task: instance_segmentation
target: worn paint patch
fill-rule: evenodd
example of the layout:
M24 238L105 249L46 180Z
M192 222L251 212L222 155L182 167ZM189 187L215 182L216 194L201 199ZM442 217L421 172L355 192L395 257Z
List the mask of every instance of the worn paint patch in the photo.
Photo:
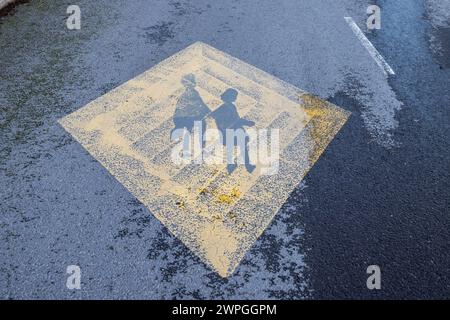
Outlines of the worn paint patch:
M178 238L223 277L230 276L247 251L267 227L294 188L298 185L348 118L348 112L309 94L235 58L202 43L195 43L140 75L60 120L61 125L95 158L138 199ZM182 79L188 74L195 75L197 92L213 112L221 103L220 95L231 87L239 93L235 105L240 115L248 120L254 121L256 129L275 128L280 131L280 163L278 173L270 176L262 175L259 166L251 174L241 166L229 174L225 165L189 164L173 164L169 153L173 145L170 141L170 134L174 127L172 116L176 109L177 102L183 93Z

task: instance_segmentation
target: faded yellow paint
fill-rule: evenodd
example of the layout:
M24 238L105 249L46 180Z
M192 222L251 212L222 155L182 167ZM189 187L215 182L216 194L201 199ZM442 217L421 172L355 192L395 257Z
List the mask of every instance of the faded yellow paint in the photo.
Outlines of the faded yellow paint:
M347 119L348 113L337 107L305 92L241 61L202 43L196 43L60 120L61 125L95 158L160 220L167 228L219 274L224 277L229 276L236 268L246 252L266 228L292 191L300 182ZM196 89L205 103L213 111L222 103L220 95L230 87L238 91L236 106L241 117L254 121L256 129L271 128L280 130L280 168L278 174L271 176L261 175L261 165L257 164L255 171L249 174L240 164L230 175L226 170L226 165L188 164L175 165L170 158L170 152L174 144L170 140L170 133L173 128L172 118L178 99L183 92L181 80L185 74L195 74Z
M229 194L218 194L217 198L219 202L229 204L229 205L232 204L238 200L241 194L239 190L235 187L233 187ZM213 191L213 193L217 193L217 191Z
M204 248L205 257L216 269L221 276L226 276L231 263L230 256L231 258L238 248L238 238L239 234L234 233L226 227L222 220L216 219L211 222L212 223L206 225L201 231L199 239L199 245Z

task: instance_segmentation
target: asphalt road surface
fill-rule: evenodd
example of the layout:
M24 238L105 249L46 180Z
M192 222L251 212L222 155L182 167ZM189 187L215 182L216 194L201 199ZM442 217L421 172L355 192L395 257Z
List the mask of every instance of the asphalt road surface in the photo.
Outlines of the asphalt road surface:
M1 13L0 21L0 299L44 298L71 299L115 298L199 299L436 298L450 298L450 9L446 0L358 1L354 0L210 1L158 0L144 1L73 1L30 0ZM268 228L246 255L232 276L223 278L209 268L176 238L61 127L57 121L196 41L202 41L351 112L350 118L290 197ZM343 18L351 16L396 74L386 76ZM366 9L371 3L381 6L381 30L366 31ZM80 265L82 272L81 290L67 290L67 265ZM367 290L368 265L379 265L382 273L382 290ZM75 3L81 8L81 30L68 30L66 8Z

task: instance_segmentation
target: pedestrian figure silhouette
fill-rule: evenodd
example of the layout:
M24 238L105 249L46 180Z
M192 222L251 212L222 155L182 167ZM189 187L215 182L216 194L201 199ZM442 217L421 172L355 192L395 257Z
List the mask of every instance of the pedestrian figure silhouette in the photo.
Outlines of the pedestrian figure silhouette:
M194 74L188 74L183 76L181 82L185 88L185 90L178 99L173 118L173 120L175 127L172 132L178 129L186 129L184 136L183 134L184 152L187 153L190 149L190 141L189 137L193 132L195 123L201 122L202 128L201 136L203 137L206 129L206 125L205 118L211 111L205 103L196 89L196 80ZM201 145L203 146L203 141Z
M221 98L224 103L211 113L211 117L215 120L217 128L221 133L223 138L222 141L227 150L227 167L228 173L233 172L237 166L234 160L233 155L234 146L238 145L240 150L240 154L244 156L245 167L249 173L253 172L256 167L250 163L248 148L249 138L244 128L244 125L250 127L255 125L254 122L240 117L236 107L234 103L237 99L238 93L235 89L229 88L221 95ZM238 136L242 132L245 136L244 141L239 141ZM227 136L226 130L231 128L230 132L231 134Z

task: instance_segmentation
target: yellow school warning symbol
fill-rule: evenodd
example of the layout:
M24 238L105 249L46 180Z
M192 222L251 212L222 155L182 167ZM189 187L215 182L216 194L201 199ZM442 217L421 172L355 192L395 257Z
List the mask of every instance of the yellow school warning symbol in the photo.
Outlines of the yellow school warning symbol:
M262 71L203 43L194 44L60 120L61 125L96 159L139 200L177 237L220 275L226 277L233 273L246 252L263 232L294 189L317 160L326 147L348 119L348 112L309 94Z

